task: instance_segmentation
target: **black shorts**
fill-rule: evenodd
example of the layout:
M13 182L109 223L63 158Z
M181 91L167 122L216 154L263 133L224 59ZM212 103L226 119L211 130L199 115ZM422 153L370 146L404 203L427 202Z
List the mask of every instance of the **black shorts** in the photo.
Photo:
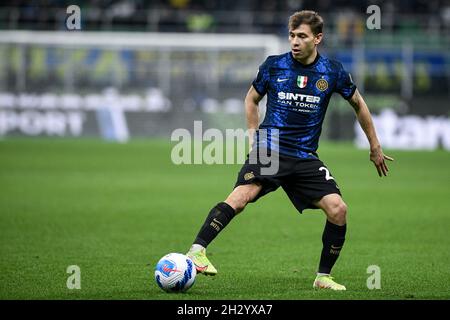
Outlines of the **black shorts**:
M328 169L320 159L300 159L279 155L279 169L275 174L267 175L261 174L261 168L270 166L259 163L251 164L248 156L245 163L239 173L235 187L242 185L255 183L263 186L259 194L250 202L255 202L261 197L271 192L276 190L281 186L286 193L297 210L301 213L305 208L318 209L313 203L319 200L326 195L335 193L341 195L338 185Z

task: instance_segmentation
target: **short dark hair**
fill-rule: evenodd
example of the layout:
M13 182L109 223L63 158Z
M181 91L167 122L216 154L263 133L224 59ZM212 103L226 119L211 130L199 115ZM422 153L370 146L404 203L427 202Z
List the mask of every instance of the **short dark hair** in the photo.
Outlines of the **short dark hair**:
M310 26L312 32L315 35L322 33L323 27L323 19L317 12L309 10L304 10L296 12L290 16L288 26L289 30L293 30L297 28L302 24L306 24Z

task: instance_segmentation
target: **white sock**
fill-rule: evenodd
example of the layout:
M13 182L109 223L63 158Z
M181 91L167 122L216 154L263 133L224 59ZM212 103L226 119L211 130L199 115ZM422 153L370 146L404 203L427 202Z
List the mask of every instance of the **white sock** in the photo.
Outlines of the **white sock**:
M327 273L317 273L317 277L324 276L329 276L329 274Z
M197 244L193 244L191 247L190 251L195 252L202 251L200 250L206 249L201 245Z

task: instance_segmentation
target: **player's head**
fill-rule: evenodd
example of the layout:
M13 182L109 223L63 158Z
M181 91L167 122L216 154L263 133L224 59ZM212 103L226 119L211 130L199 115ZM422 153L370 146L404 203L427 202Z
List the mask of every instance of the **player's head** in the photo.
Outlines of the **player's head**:
M323 19L319 14L313 11L304 10L294 13L289 19L288 27L289 29L289 40L292 53L295 59L300 60L306 59L315 52L317 46L322 40Z

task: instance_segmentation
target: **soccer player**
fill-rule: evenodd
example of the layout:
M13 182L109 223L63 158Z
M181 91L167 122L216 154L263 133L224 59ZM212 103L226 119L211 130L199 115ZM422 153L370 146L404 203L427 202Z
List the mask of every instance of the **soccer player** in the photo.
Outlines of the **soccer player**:
M323 19L316 12L304 10L293 14L288 21L289 32L290 52L275 56L269 56L261 66L245 98L245 109L248 129L256 130L256 138L250 138L252 147L249 155L259 148L266 148L269 154L278 155L279 170L273 174L263 174L261 169L266 167L256 154L257 161L250 161L249 156L240 171L234 189L224 201L219 203L210 211L195 240L187 254L195 264L198 272L208 275L214 275L218 272L206 256L206 248L237 214L243 211L246 205L275 190L281 186L287 194L295 207L301 214L304 209L322 209L327 218L322 237L323 247L318 268L313 287L337 290L346 290L345 286L334 281L330 274L344 244L346 229L347 206L343 200L338 186L330 171L318 157L317 151L319 138L328 103L333 92L337 92L350 103L354 110L359 123L365 133L370 144L370 160L374 163L379 176L387 176L388 168L384 160L394 160L383 152L375 130L369 110L363 98L358 91L349 73L345 71L341 63L320 55L317 48L322 39ZM267 93L267 108L264 120L259 127L258 103ZM260 139L258 134L263 130L269 131L268 139ZM278 132L276 138L270 139L272 132Z

